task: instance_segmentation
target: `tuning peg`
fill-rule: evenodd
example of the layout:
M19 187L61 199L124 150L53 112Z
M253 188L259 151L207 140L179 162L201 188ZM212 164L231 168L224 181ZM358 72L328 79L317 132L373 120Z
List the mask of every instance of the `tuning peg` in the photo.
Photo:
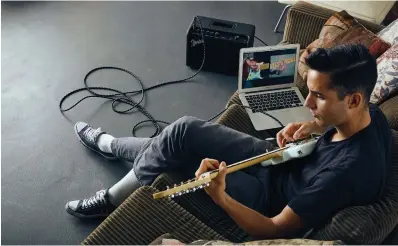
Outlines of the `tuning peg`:
M192 191L194 192L198 189L195 187L191 189L193 190Z
M166 186L166 189L169 190L170 189L169 186Z
M173 194L169 197L174 198L176 196Z
M182 192L180 192L179 191L178 196L181 196L182 194Z
M206 183L205 186L208 186L206 187L210 186L210 183Z

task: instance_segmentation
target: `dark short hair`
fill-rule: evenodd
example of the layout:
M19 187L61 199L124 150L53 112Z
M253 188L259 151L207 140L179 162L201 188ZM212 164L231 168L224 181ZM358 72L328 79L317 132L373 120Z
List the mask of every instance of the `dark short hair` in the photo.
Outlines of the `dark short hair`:
M371 94L374 88L377 78L377 67L376 60L365 46L357 44L345 44L330 48L319 48L309 54L306 59L306 62L309 68L321 72L330 73L331 82L330 86L337 91L339 100L343 100L344 96L357 92L362 93L366 102L369 102Z

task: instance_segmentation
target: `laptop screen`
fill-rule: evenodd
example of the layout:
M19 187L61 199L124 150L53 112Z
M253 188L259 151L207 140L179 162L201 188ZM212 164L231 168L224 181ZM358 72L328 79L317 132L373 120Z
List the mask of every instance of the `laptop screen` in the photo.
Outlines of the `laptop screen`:
M254 88L258 87L278 85L293 83L294 79L296 62L296 47L291 49L260 51L243 53L242 86L242 89Z

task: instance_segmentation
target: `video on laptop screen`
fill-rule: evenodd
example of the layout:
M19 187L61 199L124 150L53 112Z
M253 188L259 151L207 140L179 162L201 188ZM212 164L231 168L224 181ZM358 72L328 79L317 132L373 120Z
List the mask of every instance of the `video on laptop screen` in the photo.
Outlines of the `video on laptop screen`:
M266 86L278 85L280 84L293 83L294 79L296 56L296 48L291 49L270 51L260 51L247 53L243 53L242 88L245 89Z

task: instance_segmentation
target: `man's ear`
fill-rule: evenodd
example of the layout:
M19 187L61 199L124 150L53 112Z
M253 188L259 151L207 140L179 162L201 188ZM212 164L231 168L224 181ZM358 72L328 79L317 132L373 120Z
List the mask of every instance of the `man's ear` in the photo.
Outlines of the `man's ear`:
M351 109L358 108L363 100L364 100L364 98L362 94L358 92L356 92L350 95L349 96L348 105L349 109Z

